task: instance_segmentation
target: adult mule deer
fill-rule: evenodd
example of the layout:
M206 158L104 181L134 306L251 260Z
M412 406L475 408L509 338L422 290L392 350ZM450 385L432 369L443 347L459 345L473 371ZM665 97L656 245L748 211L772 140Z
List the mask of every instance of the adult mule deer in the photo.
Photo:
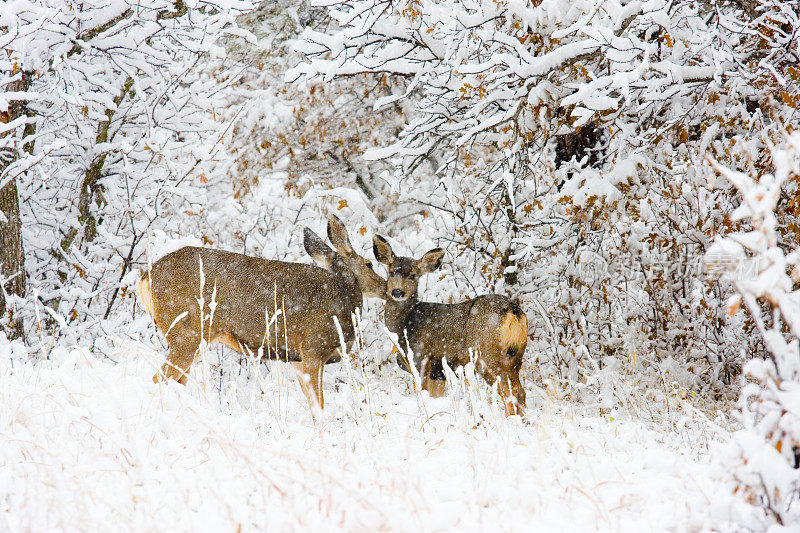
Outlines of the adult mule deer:
M504 296L495 294L480 296L468 301L454 304L444 304L419 301L417 292L420 275L439 269L445 251L440 248L430 250L418 260L395 255L385 238L375 234L373 241L373 251L376 259L387 266L389 275L386 284L385 323L388 329L399 336L401 347L409 346L414 354L414 365L422 378L422 385L433 397L444 394L445 378L442 359L452 368L467 364L473 352L478 373L491 385L497 381L504 400L506 415L521 414L525 406L526 395L518 377L527 342L527 320L518 303ZM399 355L398 364L407 371L405 356Z
M321 379L323 366L339 359L340 337L333 318L338 319L347 348L356 337L351 314L361 305L363 296L384 296L385 281L373 271L369 262L352 251L345 226L334 216L329 216L327 228L329 239L342 253L333 252L312 230L304 228L304 246L306 251L322 268L313 265L262 259L226 251L186 246L161 258L141 278L136 289L142 303L166 338L169 348L167 360L153 379L157 382L169 378L185 383L189 369L196 358L202 340L222 343L240 353L260 353L265 357L293 362L303 391L313 413L324 407Z

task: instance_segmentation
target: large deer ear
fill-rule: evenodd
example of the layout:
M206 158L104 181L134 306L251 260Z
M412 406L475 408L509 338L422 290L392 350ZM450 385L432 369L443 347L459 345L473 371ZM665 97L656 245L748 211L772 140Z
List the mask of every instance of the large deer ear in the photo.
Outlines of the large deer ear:
M373 254L378 261L388 266L392 264L395 260L395 256L391 247L387 240L383 237L379 235L373 235Z
M348 257L354 253L350 243L346 227L339 218L332 214L328 216L327 234L330 241L338 252L342 255Z
M328 247L320 237L307 227L304 230L304 240L303 244L305 250L315 263L319 266L326 269L330 269L333 264L336 254L332 249Z
M421 273L429 273L435 271L441 266L445 250L441 248L435 248L425 253L417 262L417 267Z

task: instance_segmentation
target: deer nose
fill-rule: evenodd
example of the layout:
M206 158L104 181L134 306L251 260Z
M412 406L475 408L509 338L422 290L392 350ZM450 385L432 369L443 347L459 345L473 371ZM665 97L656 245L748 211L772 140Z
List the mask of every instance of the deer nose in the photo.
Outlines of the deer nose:
M404 295L404 291L400 289L395 289L391 291L391 294L393 298L402 298Z

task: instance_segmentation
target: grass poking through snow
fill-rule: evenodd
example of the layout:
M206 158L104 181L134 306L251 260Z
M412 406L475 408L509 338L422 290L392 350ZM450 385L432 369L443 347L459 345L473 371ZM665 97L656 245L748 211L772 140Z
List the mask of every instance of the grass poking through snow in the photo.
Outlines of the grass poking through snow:
M617 402L618 408L607 411L528 381L528 421L502 416L502 405L468 369L450 383L451 394L436 400L414 391L409 376L386 362L389 342L360 340L357 358L326 367L324 378L326 410L315 425L289 364L240 364L234 353L212 348L193 369L190 385L155 385L150 379L164 357L144 344L125 340L108 358L96 356L86 347L54 347L48 360L30 361L19 345L0 341L0 529L10 531L69 529L100 530L121 524L125 529L214 531L311 529L316 530L558 530L627 530L696 529L708 524L724 527L735 507L728 486L715 479L711 458L715 444L725 437L724 425L694 408L687 398L672 394L671 409L643 397ZM613 388L625 394L624 381Z

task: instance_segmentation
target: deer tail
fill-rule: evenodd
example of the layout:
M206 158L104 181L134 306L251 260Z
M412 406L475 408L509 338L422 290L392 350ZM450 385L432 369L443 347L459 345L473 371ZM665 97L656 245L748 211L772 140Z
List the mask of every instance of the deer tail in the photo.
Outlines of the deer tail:
M144 272L136 287L136 292L143 306L150 315L155 319L156 315L149 272Z
M527 318L517 301L511 301L502 320L499 332L499 341L501 353L505 353L508 357L513 357L524 353L527 343L527 328L528 330Z

